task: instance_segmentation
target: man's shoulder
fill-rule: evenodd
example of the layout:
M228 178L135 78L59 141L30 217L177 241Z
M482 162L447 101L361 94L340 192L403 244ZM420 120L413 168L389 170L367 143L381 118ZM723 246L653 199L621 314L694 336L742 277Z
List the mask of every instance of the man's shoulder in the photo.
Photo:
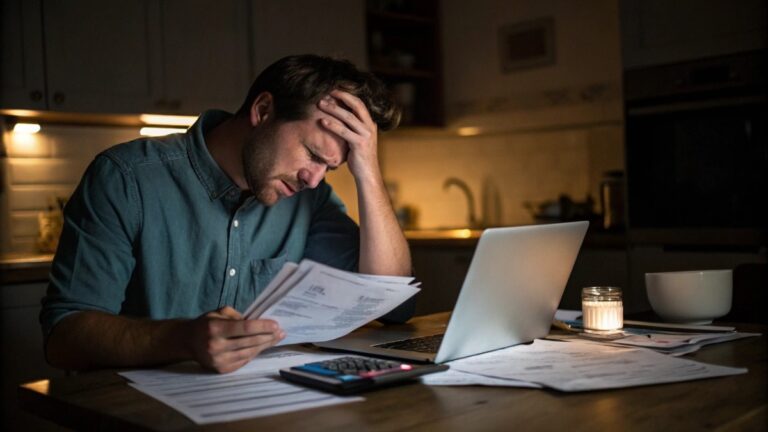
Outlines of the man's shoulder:
M189 140L186 134L175 134L163 137L156 137L140 138L113 146L102 152L99 156L109 158L124 170L132 170L140 166L162 163L173 160L187 157L187 148Z

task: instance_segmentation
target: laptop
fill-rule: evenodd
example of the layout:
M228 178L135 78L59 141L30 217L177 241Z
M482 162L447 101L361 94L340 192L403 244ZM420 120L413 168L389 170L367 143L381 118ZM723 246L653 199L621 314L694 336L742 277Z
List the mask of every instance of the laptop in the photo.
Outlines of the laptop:
M432 328L409 330L407 325L402 326L359 329L340 339L315 344L325 348L427 363L441 363L523 343L546 336L587 230L588 221L486 229L481 235L457 301L447 325L438 324ZM438 287L425 287L422 289L441 289Z

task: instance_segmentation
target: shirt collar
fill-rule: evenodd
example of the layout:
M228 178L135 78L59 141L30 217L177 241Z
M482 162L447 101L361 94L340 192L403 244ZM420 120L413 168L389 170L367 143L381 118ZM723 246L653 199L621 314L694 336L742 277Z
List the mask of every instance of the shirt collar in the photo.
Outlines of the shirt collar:
M205 188L211 200L216 200L231 191L236 192L239 196L240 190L215 161L209 152L204 137L206 133L233 115L219 110L210 110L203 113L187 132L187 136L191 144L188 148L188 155L193 168L197 176Z

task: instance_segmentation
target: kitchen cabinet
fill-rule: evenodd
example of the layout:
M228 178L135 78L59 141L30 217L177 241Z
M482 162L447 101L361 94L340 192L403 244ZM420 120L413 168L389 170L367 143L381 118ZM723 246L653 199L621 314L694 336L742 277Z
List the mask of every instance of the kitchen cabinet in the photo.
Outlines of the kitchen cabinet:
M0 14L0 60L0 107L40 110L46 108L42 29L40 20L41 12L41 0L2 0Z
M320 2L313 0L291 0L283 1L261 0L251 0L251 19L254 35L252 39L252 53L255 74L259 73L273 62L287 55L304 54L308 53L333 56L349 60L359 67L364 67L366 63L364 15L364 2L356 0L336 0L332 2Z
M765 265L768 261L768 252L765 246L751 245L701 245L689 244L667 245L637 242L630 245L628 251L630 262L629 280L631 301L638 303L647 310L651 309L646 296L645 279L646 272L683 271L721 269L734 269L741 264L752 263L757 263ZM757 298L758 293L745 292L740 294ZM751 308L762 308L762 305L753 304ZM738 291L739 287L734 286L734 294Z
M759 49L766 47L766 2L762 0L744 0L736 2L725 0L680 0L672 2L661 0L620 0L620 10L622 53L624 68L628 69L645 66L677 62Z
M644 310L644 303L635 301L628 285L628 258L625 246L594 246L582 247L574 265L558 308L576 310L581 310L581 288L596 286L609 286L621 288L625 297L624 305L626 310Z
M43 296L47 287L46 281L0 285L0 334L3 350L0 359L2 366L2 422L3 430L19 430L52 431L61 429L55 425L25 412L18 407L16 394L18 384L45 378L60 377L66 375L63 371L52 368L45 362L41 329L37 319L40 309L40 300Z
M156 44L158 40L157 24L152 21L158 17L158 2L152 0L105 2L97 0L61 0L57 1L45 1L43 5L43 27L47 84L46 102L48 110L74 112L146 112L152 105L153 99L160 90L160 74L157 68L161 58Z
M153 99L152 112L164 112L196 115L207 109L216 108L235 112L245 98L253 75L250 69L248 3L242 0L213 1L209 0L161 0L160 6L162 37L162 68L161 75L162 93Z
M366 17L367 29L367 42L370 70L382 79L390 88L403 110L402 124L414 126L440 126L444 124L443 103L443 82L439 4L436 0L415 1L411 0L389 1L368 1Z
M315 53L344 57L359 65L365 65L364 4L354 0L340 0L330 10L327 3L304 0L277 1L255 0L125 0L105 2L96 0L3 0L3 40L2 89L0 109L27 109L87 113L155 113L196 115L209 107L235 111L244 99L252 80L267 65L288 54Z
M422 282L421 291L417 294L415 315L422 315L452 310L458 298L459 293L470 264L477 242L470 244L445 245L437 246L411 243L411 251L414 274L417 280Z
M248 5L246 0L213 1L209 0L127 0L106 2L95 0L69 0L43 1L3 0L3 48L3 93L0 107L88 113L150 113L195 114L210 106L235 110L246 93L250 82Z
M478 238L448 240L444 239L420 237L416 238L411 235L409 241L414 271L417 280L422 281L421 292L417 295L416 314L419 315L452 310L457 299L477 244ZM565 288L559 307L565 309L581 310L581 288L592 286L618 286L629 292L629 301L624 303L631 310L640 311L647 310L648 306L644 299L638 300L629 286L629 277L628 256L625 237L623 233L596 231L588 231Z

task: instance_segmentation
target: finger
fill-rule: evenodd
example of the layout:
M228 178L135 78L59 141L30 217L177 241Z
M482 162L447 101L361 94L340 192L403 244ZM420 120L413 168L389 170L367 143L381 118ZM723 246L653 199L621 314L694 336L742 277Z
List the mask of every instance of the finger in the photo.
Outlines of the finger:
M338 120L335 121L324 117L321 121L322 124L326 129L335 134L345 141L351 145L356 145L361 137Z
M226 317L233 319L243 319L242 314L235 309L229 306L225 306L225 307L218 309L217 312Z
M250 361L265 350L275 345L280 340L276 339L269 342L264 343L251 347L232 351L228 351L217 355L212 359L211 367L216 370L223 373L229 372L238 369Z
M351 94L351 93L336 89L330 92L330 95L340 100L351 109L352 112L365 123L374 123L365 104L360 98Z
M229 338L254 335L259 334L274 333L279 330L278 324L272 320L233 320L229 319L215 321L210 323L211 327L211 335L218 337Z
M236 351L256 347L267 344L273 344L279 342L280 338L280 332L276 332L274 333L270 333L227 339L225 344L222 347L224 351Z
M361 135L369 134L368 130L369 130L371 126L364 124L363 121L347 108L340 106L336 101L331 98L321 99L318 105L321 110L332 116L340 121L353 131Z
M234 309L228 306L226 306L207 313L203 316L210 318L229 320L236 319L240 319L242 318L241 314Z

